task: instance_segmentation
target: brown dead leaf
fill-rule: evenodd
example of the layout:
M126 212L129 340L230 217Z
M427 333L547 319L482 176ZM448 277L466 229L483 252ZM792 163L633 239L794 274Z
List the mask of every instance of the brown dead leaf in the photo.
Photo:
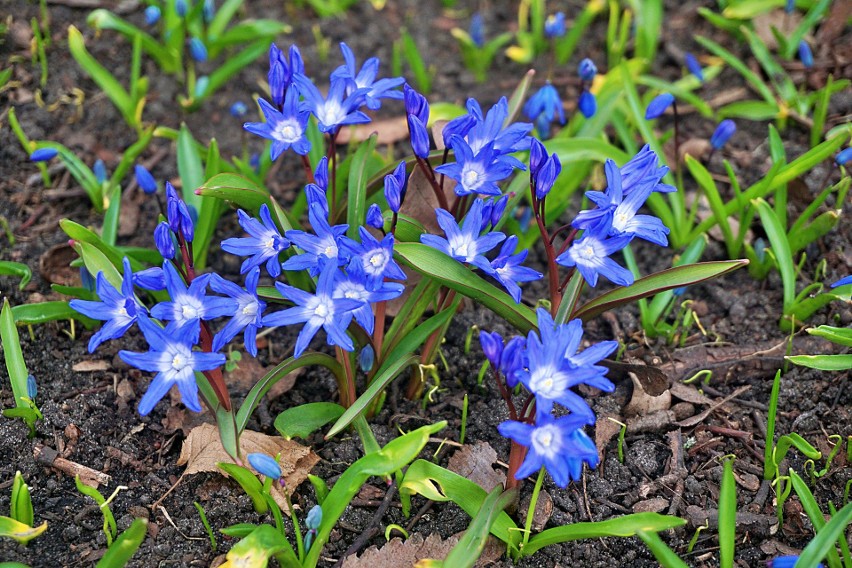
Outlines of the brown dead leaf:
M709 398L701 393L693 386L680 382L676 382L671 385L670 391L673 396L681 400L695 404L708 405L712 405L713 401Z
M88 372L105 371L110 368L109 362L102 360L85 360L71 366L74 372Z
M128 196L122 198L121 203L121 213L119 217L118 235L122 237L129 237L136 234L139 226L140 214L140 203L136 200L132 199Z
M436 234L444 234L437 222L435 211L440 205L434 189L420 167L414 168L409 178L405 199L399 212L420 222L428 232ZM449 194L446 185L452 185L453 181L445 182L445 194Z
M455 452L449 460L448 469L476 483L488 493L496 486L505 484L506 475L501 471L496 471L492 466L497 460L497 453L487 442L479 441L472 445L467 444L459 450Z
M710 144L709 140L702 138L691 138L680 144L679 151L681 164L683 163L686 155L690 155L703 163L710 154L712 147Z
M553 500L548 491L543 490L539 492L539 497L534 509L531 527L534 532L538 532L542 531L551 517L553 512ZM526 524L527 515L529 508L531 495L528 495L521 501L519 509L521 515L520 519L522 523Z
M409 134L406 116L398 117L377 120L369 123L347 128L341 129L338 135L337 142L341 144L346 144L352 142L357 143L365 141L374 133L378 133L377 142L378 145L389 145L409 138Z
M615 415L599 415L595 424L595 442L599 456L603 459L603 451L611 440L620 432L622 426L615 421L623 422L622 417Z
M78 269L70 267L70 263L77 259L78 255L66 242L52 247L45 252L39 259L39 269L42 277L49 283L67 286L80 286L80 278Z
M286 488L291 491L303 482L314 465L319 461L319 457L308 448L278 436L270 436L257 432L245 430L240 439L242 455L259 452L274 456L280 453L279 464L282 470ZM230 458L223 448L217 427L211 424L204 424L193 429L183 444L177 465L188 465L183 476L203 472L222 472L215 465L219 462L231 462ZM274 483L272 494L278 504L286 509L286 501Z
M772 31L773 26L787 38L797 28L801 20L801 15L795 11L789 15L784 10L776 9L758 15L752 19L756 35L767 45L765 46L771 50L776 50L779 46L776 38Z
M369 548L362 553L360 557L352 556L347 557L342 564L342 568L410 568L417 565L418 561L425 559L443 559L457 543L462 533L443 540L438 534L431 534L425 540L420 534L415 533L405 541L399 538L393 538L380 549L374 546ZM505 546L493 536L489 536L482 554L474 565L478 567L490 565L499 559L505 551Z
M633 393L630 401L625 409L625 415L629 416L648 415L657 411L670 409L671 403L671 393L668 388L657 396L652 396L646 392L640 379L633 371L629 373L634 385Z

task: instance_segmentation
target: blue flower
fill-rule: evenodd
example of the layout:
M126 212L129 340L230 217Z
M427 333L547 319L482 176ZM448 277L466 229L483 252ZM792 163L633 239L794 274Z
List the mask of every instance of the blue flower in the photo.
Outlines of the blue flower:
M832 284L831 283L831 288L834 288L847 285L852 284L852 275L850 275L843 278Z
M528 254L528 250L523 250L519 253L513 254L517 246L518 240L517 235L511 235L502 245L499 255L491 262L492 276L504 286L517 304L521 302L521 290L517 283L533 281L542 278L542 273L530 268L521 266Z
M177 15L182 18L182 17L186 16L188 8L187 0L175 0L175 10Z
M341 42L340 47L346 64L339 67L330 75L333 82L336 78L349 79L350 83L346 90L347 95L351 94L360 89L364 89L364 104L371 110L376 110L381 107L381 98L401 100L404 94L397 89L406 81L401 77L376 80L380 63L379 59L375 57L370 58L365 61L360 71L356 71L355 57L352 51L345 43Z
M793 12L795 8L795 0L786 0L785 7L785 11L788 15L789 14Z
M144 14L146 25L152 26L156 24L160 19L161 15L161 11L159 7L155 5L150 5L144 10Z
M378 204L374 203L368 207L365 220L367 225L373 228L381 230L384 225L384 218L380 207Z
M122 336L145 310L144 306L134 296L132 272L129 260L125 257L123 261L124 275L119 293L107 280L102 271L96 276L96 290L100 301L94 301L74 299L69 302L70 307L82 314L93 319L102 320L106 322L91 338L88 344L88 350L91 354L101 343L109 339L116 339Z
M685 63L687 68L699 81L704 82L704 76L702 67L693 54L687 52L685 55Z
M229 113L233 116L237 118L241 118L247 114L248 109L245 103L241 101L235 101L229 108Z
M151 291L160 291L166 289L165 273L162 268L158 266L154 266L140 271L133 274L133 284L140 288Z
M276 106L280 107L284 98L285 93L290 87L294 75L304 73L304 64L298 47L294 45L289 48L288 58L286 58L279 48L275 44L271 44L269 54L269 66L268 79L272 101Z
M156 181L150 172L144 166L137 164L134 168L136 183L142 189L145 194L154 194L158 189Z
M282 471L278 462L275 458L264 453L251 453L247 455L249 463L258 473L274 480L279 479L282 475Z
M372 304L393 299L400 296L404 292L404 287L401 283L387 282L380 282L375 286L369 286L362 264L356 261L351 262L345 274L339 271L335 279L332 297L338 299L345 299L357 301L359 305L350 312L356 321L368 334L372 334L374 330L374 317Z
M307 110L300 110L298 94L294 89L288 89L284 99L282 111L278 110L263 99L258 100L266 120L265 122L246 122L243 127L247 131L272 141L270 148L270 157L274 161L286 150L292 147L297 154L304 156L311 150L311 143L306 136L307 124L310 114Z
M788 555L786 556L782 556L771 559L768 563L768 568L794 568L794 567L799 559L799 555ZM823 564L819 562L815 568L823 568Z
M199 37L194 37L190 39L189 46L190 54L193 59L197 62L203 62L207 60L208 56L207 49L204 43Z
M326 133L335 133L340 126L370 122L370 117L358 110L370 89L358 89L347 95L347 80L342 78L332 78L327 97L323 97L317 88L309 78L302 74L293 75L293 80L304 99L302 108L310 111L317 118L320 131Z
M168 320L167 332L172 333L188 328L187 337L193 344L197 343L200 331L200 321L226 316L233 314L236 308L236 301L231 298L211 297L206 296L206 289L210 274L198 276L187 286L175 267L171 262L165 261L163 269L165 274L166 288L172 300L160 302L151 309L151 316L161 320Z
M798 47L798 51L799 57L801 61L805 68L811 68L814 63L813 54L809 45L806 40L801 40Z
M524 169L523 165L515 158L507 154L501 154L494 146L493 142L488 144L475 153L465 140L455 134L451 139L451 147L455 154L456 161L434 168L437 173L443 174L457 182L454 190L457 195L462 196L474 193L485 195L498 195L502 193L497 184L511 175L514 169Z
M309 269L312 277L319 273L319 258L326 258L335 261L337 265L342 266L348 263L350 257L346 252L341 250L342 242L341 240L348 228L347 223L331 227L321 207L313 204L309 209L309 223L315 234L300 230L289 230L285 234L292 244L306 252L291 257L281 266L286 270L300 270Z
M372 234L363 227L359 227L359 234L361 238L361 244L356 243L349 238L343 243L351 257L350 266L354 263L360 263L366 278L368 289L377 289L385 278L400 280L406 280L406 275L393 258L394 236L389 232L380 242Z
M272 219L267 204L262 204L259 211L260 221L252 217L242 210L238 210L239 224L250 236L242 238L230 238L221 242L221 249L238 256L249 256L243 262L241 268L241 275L246 273L265 262L268 273L274 278L279 276L281 272L281 265L278 259L280 254L290 246L290 242L280 234Z
M593 80L597 73L597 69L593 61L589 58L585 58L578 64L578 74L581 80L588 82Z
M596 112L596 98L590 91L584 90L581 94L578 101L578 108L585 118L591 118Z
M627 286L631 285L634 280L633 274L628 270L622 267L612 259L609 256L625 247L632 240L632 235L607 238L586 232L581 240L575 241L569 249L556 258L556 262L561 265L571 267L575 265L588 284L593 287L597 285L598 275L602 275L618 285Z
M150 348L147 353L139 353L122 350L118 354L123 361L142 370L157 373L139 404L138 410L141 415L147 415L159 400L165 396L173 385L177 385L184 405L194 412L202 412L198 396L198 389L195 379L195 372L211 370L225 364L225 356L218 353L209 353L192 350L192 342L189 337L190 330L186 327L175 331L166 331L140 312L138 323Z
M170 260L174 258L176 252L173 238L173 234L168 224L164 221L157 224L153 234L156 247L164 259Z
M189 209L186 204L176 191L170 182L166 181L165 186L167 201L167 220L172 231L176 234L181 231L186 241L191 242L194 236L194 223Z
M673 95L669 93L662 93L655 97L649 104L646 110L645 117L646 120L656 119L660 116L674 103L675 99Z
M34 162L43 162L48 161L58 155L58 150L54 148L49 148L39 148L33 151L30 155L30 160Z
M546 148L542 142L534 139L531 143L530 152L530 173L531 181L535 190L536 199L541 200L545 198L552 188L556 179L561 174L561 162L555 152L548 157Z
M656 153L647 144L620 169L624 194L627 195L645 183L654 184L654 192L667 193L676 191L675 187L660 182L669 171L668 166L658 166L659 159Z
M314 505L308 513L305 522L306 527L308 530L305 536L304 546L306 552L310 550L315 536L322 521L322 509L320 505Z
M302 290L279 282L275 283L276 288L287 299L293 302L296 306L266 315L262 320L263 326L272 327L305 323L296 341L294 357L298 357L303 353L318 330L322 327L326 332L329 345L336 345L348 351L354 350L354 345L346 330L353 317L352 311L362 306L361 300L333 297L334 282L339 272L336 263L325 261L322 266L315 295Z
M368 343L361 349L358 358L359 367L363 373L368 373L372 370L375 360L375 353L373 347Z
M549 38L556 38L564 36L566 32L565 15L562 11L550 15L545 19L544 32L545 36Z
M472 15L469 30L469 35L473 43L476 47L481 48L485 45L485 32L484 21L481 13L477 11Z
M227 295L235 301L235 309L230 320L214 337L212 347L213 351L219 351L242 330L244 330L244 343L247 351L253 356L257 357L257 350L256 339L257 331L262 325L262 314L267 304L257 297L257 288L260 270L257 266L246 275L246 285L244 289L214 273L209 283L211 288L218 293Z
M27 397L34 401L37 396L38 390L37 383L34 374L28 374L27 381Z
M494 273L490 263L483 254L489 251L499 244L505 239L505 234L498 232L490 232L480 237L480 228L482 224L484 201L480 199L475 199L461 226L457 224L453 216L448 212L440 208L436 209L437 221L444 231L447 238L426 234L421 235L420 239L422 243L437 249L461 262L471 264L490 274Z
M716 150L722 148L736 131L736 125L732 119L725 119L718 125L710 139L710 143L713 149Z
M384 195L391 211L397 214L404 200L407 189L408 182L408 178L405 161L401 161L391 174L386 175L384 179Z
M471 121L464 115L448 123L443 132L444 140L451 140L452 135L448 135L448 127L450 133L458 135L466 139L467 143L474 154L478 154L483 148L493 143L494 150L500 154L528 150L530 141L528 134L532 127L531 123L514 123L504 126L509 117L508 100L503 96L484 116L478 102L473 98L468 99L466 106ZM453 147L451 143L446 145Z
M93 166L93 173L96 179L99 184L103 184L107 179L107 175L108 175L105 163L102 159L97 159Z
M547 138L550 130L550 125L557 116L560 124L564 125L566 121L563 107L557 90L550 82L546 82L526 103L523 108L524 114L531 120L535 122L538 133L541 138Z
M852 147L849 147L839 152L835 159L835 164L838 166L844 166L852 160Z
M547 414L538 416L535 425L514 421L506 421L498 426L498 431L504 436L529 449L522 465L515 473L515 479L523 479L537 472L544 466L557 485L564 488L572 480L580 480L582 472L584 462L593 468L598 464L599 460L594 442L582 431L585 421L583 417L573 415L556 418Z

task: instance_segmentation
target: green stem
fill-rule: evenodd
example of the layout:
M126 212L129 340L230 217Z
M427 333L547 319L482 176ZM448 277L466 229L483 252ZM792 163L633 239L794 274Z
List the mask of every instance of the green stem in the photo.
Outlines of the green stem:
M523 541L521 545L521 551L529 541L533 519L537 503L543 482L545 471L543 465L539 472L533 491L527 513L524 532Z

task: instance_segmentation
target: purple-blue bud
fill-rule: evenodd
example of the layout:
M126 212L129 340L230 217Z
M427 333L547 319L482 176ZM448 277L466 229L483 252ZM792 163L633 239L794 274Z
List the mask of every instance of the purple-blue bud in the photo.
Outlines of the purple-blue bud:
M33 374L29 374L27 378L27 395L30 400L35 400L37 395L38 391L36 380Z
M134 273L132 277L134 286L136 286L151 291L160 291L166 289L166 285L165 274L162 268L158 266L154 266Z
M96 179L99 184L103 184L107 179L107 170L105 164L102 159L97 159L93 166L93 173Z
M799 44L798 50L798 54L801 61L805 68L811 68L814 63L813 54L809 45L806 40L802 40Z
M41 162L48 161L57 156L58 152L55 148L40 148L33 151L30 155L30 160L34 162Z
M645 119L648 120L655 119L662 115L674 102L675 99L673 95L669 93L661 93L650 102L646 110Z
M317 530L322 522L322 507L319 505L314 505L310 510L306 518L305 523L306 527L310 530Z
M156 181L152 175L144 166L137 164L134 168L136 183L146 194L154 194L158 189Z
M485 45L485 30L483 18L480 12L475 12L472 16L469 30L469 34L474 45L481 48Z
M324 155L319 161L313 173L314 177L314 183L324 191L328 190L329 171L328 166L328 158Z
M685 55L685 63L687 68L699 81L704 82L704 77L703 70L700 64L693 54L687 52Z
M491 332L481 331L479 337L481 346L485 355L492 367L495 371L499 370L501 358L503 352L504 342L502 336L496 332Z
M172 236L172 232L167 222L160 222L156 227L154 231L154 239L156 247L164 259L173 259L175 255L175 248Z
M524 367L524 353L526 349L526 342L524 337L520 336L515 336L507 342L504 348L500 361L500 368L505 377L506 383L510 388L514 388L518 381L516 377L516 372Z
M391 175L387 175L384 180L384 194L389 208L392 212L397 213L399 212L402 202L401 189L397 180Z
M183 235L186 241L191 242L194 236L194 223L189 209L186 204L178 194L170 182L165 183L167 199L167 217L169 226L176 235L180 231Z
M420 119L421 123L428 124L430 108L427 99L416 91L406 83L403 87L404 102L406 114L415 116Z
M563 12L559 12L550 15L545 19L544 32L545 36L549 38L556 38L564 36L566 32L565 15Z
M210 23L213 19L215 15L215 4L214 0L204 0L202 10L202 18L205 23Z
M852 283L852 275L849 275L836 282L832 284L831 283L831 288L834 288L847 285Z
M493 208L491 211L491 224L494 228L498 225L502 217L508 203L509 197L508 195L504 195L495 201Z
M732 119L725 119L717 127L711 137L710 142L713 149L717 150L724 146L731 137L736 132L736 125Z
M161 15L161 11L159 6L154 5L150 5L145 9L144 14L146 24L149 26L155 25L160 19Z
M286 76L284 64L280 61L275 61L270 63L270 68L268 74L268 81L273 105L279 108L282 106L284 100L286 88ZM274 45L269 49L278 49Z
M247 458L251 466L259 473L267 477L274 479L279 479L282 475L282 471L276 459L264 453L249 453Z
M236 101L230 106L229 111L231 115L237 118L241 118L246 115L248 110L246 105L241 101Z
M384 225L384 221L380 206L378 204L372 203L368 209L366 215L366 223L371 227L381 230Z
M835 159L836 165L840 166L844 166L852 160L852 147L849 147L839 152Z
M491 217L493 209L494 203L493 199L484 199L484 203L482 207L481 216L480 226L479 231L481 233L485 231L491 223Z
M424 159L428 158L430 147L430 140L426 125L421 122L420 119L413 115L408 115L407 120L410 136L410 140L413 152L418 157Z
M590 91L584 90L581 94L578 101L578 108L585 118L591 118L596 112L596 98Z
M530 178L535 188L536 198L540 200L545 198L552 188L556 179L561 172L561 162L555 153L548 157L546 148L539 140L533 139L531 144L530 155Z
M251 168L256 172L254 173L259 173L261 164L260 155L257 153L252 153L249 158L249 164Z
M362 349L359 354L359 366L362 372L366 373L370 372L373 367L375 359L375 354L373 349L371 345L367 343Z
M187 0L175 0L175 8L176 14L180 17L185 17L187 13L188 9Z
M785 556L781 556L770 560L767 564L768 568L793 568L796 564L799 559L799 555L787 555ZM818 563L815 568L823 568L823 563Z
M588 58L584 58L578 66L578 75L582 81L592 81L597 73L597 69L593 61Z
M795 0L786 0L785 9L785 13L789 14L793 12L795 8Z

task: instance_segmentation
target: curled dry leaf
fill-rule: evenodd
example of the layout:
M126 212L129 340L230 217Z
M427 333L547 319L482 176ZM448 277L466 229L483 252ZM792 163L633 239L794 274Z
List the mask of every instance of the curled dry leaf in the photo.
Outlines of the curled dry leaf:
M431 534L425 539L419 534L415 533L405 541L399 538L393 538L380 549L374 546L367 549L360 557L350 556L342 564L342 568L374 568L379 566L383 568L410 568L416 565L418 561L425 559L442 559L446 557L461 537L462 532L445 540L436 534ZM474 565L480 567L492 564L502 556L505 550L505 546L493 536L489 536L482 554Z
M453 454L448 463L448 469L476 483L488 493L496 486L505 484L506 475L501 471L496 471L492 466L497 462L497 453L486 441L477 441L474 445L467 444Z
M653 413L657 411L670 409L671 403L671 393L668 388L658 395L652 396L645 391L642 382L636 374L632 370L629 374L634 385L633 395L625 410L625 414L629 416L646 415Z

